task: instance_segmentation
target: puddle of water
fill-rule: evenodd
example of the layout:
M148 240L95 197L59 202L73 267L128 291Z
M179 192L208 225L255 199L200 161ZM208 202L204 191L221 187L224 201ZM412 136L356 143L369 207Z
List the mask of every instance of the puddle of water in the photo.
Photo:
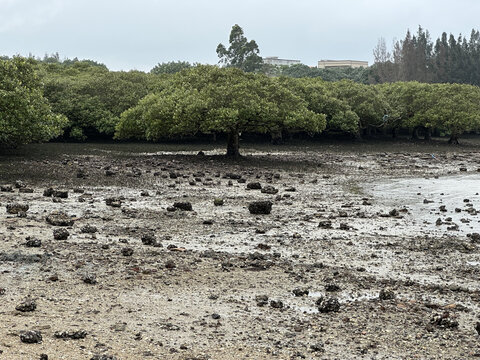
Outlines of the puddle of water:
M480 174L434 178L413 178L393 180L377 184L370 191L374 197L386 206L398 208L406 207L410 211L409 218L423 230L428 229L429 231L443 233L448 231L454 234L459 232L446 230L448 226L458 225L458 231L463 234L475 232L480 232L480 215L475 215L465 211L473 207L480 211ZM443 225L436 225L436 221L439 217L443 221ZM441 205L445 206L446 211L439 211ZM452 219L449 223L445 223L448 217ZM432 202L424 203L425 199ZM464 202L464 199L469 199L469 202ZM454 210L461 209L460 213Z

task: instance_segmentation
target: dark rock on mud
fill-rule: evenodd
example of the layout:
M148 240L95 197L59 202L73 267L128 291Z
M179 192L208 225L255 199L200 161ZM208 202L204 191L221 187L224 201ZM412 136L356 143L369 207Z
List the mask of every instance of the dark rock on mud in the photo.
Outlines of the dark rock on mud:
M446 312L439 314L435 314L430 321L431 324L436 326L442 329L451 329L458 328L459 324L457 320L450 313L446 311Z
M57 240L67 240L70 234L67 229L61 228L57 228L59 229L54 229L53 234L54 239Z
M157 242L155 235L151 234L144 234L141 238L142 244L150 246L154 246L158 243Z
M28 247L34 248L36 247L40 247L41 245L41 240L37 238L31 237L27 237L26 240L25 246Z
M284 307L284 305L282 301L280 300L272 300L270 301L270 305L273 309L274 308L280 309Z
M133 248L129 247L123 247L121 251L122 255L127 257L132 256L134 252Z
M6 205L6 209L7 213L12 214L18 214L22 212L27 212L29 208L29 205L27 204L13 203L12 204L8 204Z
M175 202L173 205L173 207L184 211L192 211L193 209L192 204L189 202Z
M388 288L381 289L379 293L379 299L382 300L391 300L395 299L396 296L394 291L393 290L393 289L386 287Z
M19 191L19 193L32 193L35 191L31 188L20 188Z
M313 343L310 347L310 350L313 352L325 352L324 345L323 343L319 342L314 344Z
M332 283L330 283L325 285L325 291L330 292L336 292L341 290L341 287L336 284Z
M99 355L95 355L89 360L117 360L117 357L116 357L112 355L102 354L97 354Z
M224 204L224 200L221 198L215 198L214 201L214 206L223 206Z
M329 220L322 220L321 222L320 220L318 227L325 229L332 229L332 222Z
M123 198L121 197L110 197L105 199L105 202L107 206L116 207L121 207Z
M268 185L261 189L261 193L270 194L277 194L278 192L278 188L277 190L274 186Z
M323 297L323 296L316 301L317 308L318 306L318 311L322 313L337 312L340 310L340 304L337 298L333 297Z
M251 214L269 214L271 213L272 205L273 205L271 201L257 201L249 204L248 209Z
M307 289L296 288L291 292L295 295L294 296L298 297L307 296L309 294L309 290Z
M269 299L267 295L257 295L255 298L255 300L257 304L257 306L262 307L268 304L268 299Z
M54 191L55 190L51 187L46 189L45 189L43 193L43 196L47 197L51 197L53 195Z
M55 226L71 226L74 224L74 220L64 212L55 211L55 212L50 213L46 218L47 223L48 223Z
M53 194L53 197L60 198L68 198L68 191L66 190L54 190Z
M4 185L0 186L0 192L13 192L13 187L10 185Z
M22 312L31 312L35 310L37 306L36 302L35 300L30 298L25 298L20 304L15 307L16 310Z
M97 284L97 282L96 275L91 273L87 273L82 276L82 281L87 284L91 284L92 285Z
M174 269L176 266L175 262L172 260L168 260L165 264L165 268L170 269Z
M247 189L254 190L261 190L262 188L261 184L258 182L251 182L247 184Z
M20 340L24 343L32 344L37 343L41 343L42 341L42 336L40 332L41 331L29 330L27 331L21 331L20 336Z
M81 233L85 233L90 234L96 233L98 231L96 226L92 226L94 225L86 224L88 225L84 225L81 229Z
M84 330L76 330L72 331L68 331L56 332L54 333L54 337L60 339L70 339L74 340L83 339L87 336L87 332Z

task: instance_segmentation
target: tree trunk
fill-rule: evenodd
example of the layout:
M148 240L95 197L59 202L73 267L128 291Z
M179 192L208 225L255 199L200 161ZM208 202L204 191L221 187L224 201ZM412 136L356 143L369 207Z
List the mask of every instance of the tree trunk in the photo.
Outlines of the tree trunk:
M240 156L239 149L239 135L238 131L233 131L228 134L227 151L227 156L236 158Z
M454 135L451 135L450 139L448 141L449 144L458 145L459 145L458 136Z
M414 140L418 140L419 138L419 129L420 129L419 127L415 127L415 129L414 127L411 133L411 139Z
M212 141L215 142L217 141L217 135L214 131L212 134Z
M393 128L392 129L392 138L396 139L397 137L397 128L395 127Z
M282 133L281 131L272 131L271 134L271 141L273 145L279 145L283 144L283 140Z
M424 138L426 141L430 141L432 137L432 130L429 128L425 128L425 133Z

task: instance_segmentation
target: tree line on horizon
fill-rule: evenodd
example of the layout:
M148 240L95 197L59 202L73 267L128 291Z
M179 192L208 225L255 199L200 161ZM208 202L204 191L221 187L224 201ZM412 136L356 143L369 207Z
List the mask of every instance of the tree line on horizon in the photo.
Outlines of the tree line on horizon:
M57 139L83 141L94 138L158 140L210 134L224 134L227 138L227 155L239 156L239 133L269 134L276 143L285 135L300 132L312 135L322 133L349 135L357 138L377 132L396 134L400 131L409 131L414 135L421 132L428 138L433 134L449 136L454 144L464 132L480 131L480 87L463 84L432 84L416 82L397 82L372 85L347 79L327 81L319 77L272 76L259 71L262 65L258 58L258 48L244 37L242 29L237 27L238 32L230 37L230 47L219 45L217 51L224 67L182 63L160 64L149 73L138 71L109 71L105 65L89 60L60 60L58 54L39 59L17 57L0 60L0 145L6 146Z

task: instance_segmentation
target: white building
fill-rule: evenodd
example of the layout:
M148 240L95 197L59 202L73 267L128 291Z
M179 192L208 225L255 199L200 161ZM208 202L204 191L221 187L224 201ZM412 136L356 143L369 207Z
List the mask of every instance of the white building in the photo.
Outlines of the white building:
M273 57L267 57L263 58L263 62L266 64L274 65L279 66L290 66L296 64L300 64L301 62L300 60L296 60L282 59L276 56L271 56Z
M364 68L368 67L368 62L366 61L350 60L321 60L319 61L318 62L318 68L324 69L325 68L340 68L344 67L351 68Z

